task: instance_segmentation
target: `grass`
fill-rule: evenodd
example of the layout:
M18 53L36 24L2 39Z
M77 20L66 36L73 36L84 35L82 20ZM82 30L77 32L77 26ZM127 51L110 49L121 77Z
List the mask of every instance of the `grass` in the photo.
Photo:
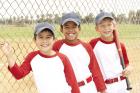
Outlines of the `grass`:
M33 34L34 26L18 27L14 26L10 26L4 25L5 26L0 26L1 27L0 30L0 36L7 38L10 37L17 39L20 38L32 38L33 36ZM125 38L129 39L133 38L140 37L140 27L139 25L127 24L120 24L122 25L118 25L119 30L120 34L120 38ZM95 30L95 25L93 24L83 24L82 23L81 28L80 38L88 38L97 37L98 35L96 31ZM62 33L59 30L59 25L55 25L56 29L56 37L62 37Z

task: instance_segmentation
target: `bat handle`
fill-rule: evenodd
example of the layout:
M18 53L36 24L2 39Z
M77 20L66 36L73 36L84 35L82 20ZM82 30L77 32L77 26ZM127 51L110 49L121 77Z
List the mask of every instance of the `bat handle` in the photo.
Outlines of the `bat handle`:
M126 77L126 78L127 90L132 90L132 86L131 88L130 83L128 77Z
M126 79L127 90L132 90L132 88L129 80L127 76ZM125 65L124 62L123 57L120 57L121 61L122 68L125 69Z

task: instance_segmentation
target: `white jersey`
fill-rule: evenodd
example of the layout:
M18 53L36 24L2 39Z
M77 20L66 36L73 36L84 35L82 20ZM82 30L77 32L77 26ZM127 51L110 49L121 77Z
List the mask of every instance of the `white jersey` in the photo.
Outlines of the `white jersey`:
M92 40L91 39L90 43L92 47L100 67L104 80L105 81L111 79L120 77L123 70L120 60L120 59L116 45L114 41L108 42L103 41L101 38L97 38ZM110 93L128 93L128 91L126 89L126 81L124 80L121 81L108 84L106 84L107 86L107 92ZM129 62L128 59L125 47L121 42L121 46L125 63L126 67L127 66Z
M101 72L98 65L97 61L90 45L80 40L77 40L77 42L71 44L70 42L65 41L65 39L61 39L63 40L59 40L54 43L53 49L56 51L58 51L66 55L69 59L71 63L74 70L77 81L80 82L87 79L90 76L92 76L96 86L98 91L104 90L106 88L104 82ZM92 93L94 92L89 90L94 90L95 88L94 84L90 86L90 83L89 86L84 86L80 87L80 90L83 91L87 91L89 89L88 93ZM86 92L82 92L80 93L84 93Z
M9 68L10 71L16 79L19 79L25 76L31 71L33 71L33 73L36 85L39 92L40 93L79 93L79 89L77 83L73 70L70 63L68 59L65 55L62 54L57 52L56 54L52 56L48 56L43 54L39 51L35 51L28 54L28 55L21 66L20 67L16 64L11 68Z

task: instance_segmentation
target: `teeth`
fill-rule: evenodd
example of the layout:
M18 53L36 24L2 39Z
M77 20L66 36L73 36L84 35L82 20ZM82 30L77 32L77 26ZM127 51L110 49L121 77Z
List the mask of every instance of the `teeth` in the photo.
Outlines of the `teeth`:
M69 34L69 36L74 36L74 34Z
M49 45L42 45L43 47L47 47Z

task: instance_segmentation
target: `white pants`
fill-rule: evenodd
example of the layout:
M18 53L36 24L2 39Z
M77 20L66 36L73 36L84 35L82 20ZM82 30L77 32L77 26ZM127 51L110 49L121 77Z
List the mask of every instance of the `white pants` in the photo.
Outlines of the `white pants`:
M97 93L97 90L94 82L92 81L84 85L79 87L80 89L80 93Z
M106 84L107 88L107 93L131 93L128 91L127 90L126 88L127 88L126 84L126 80L121 80L123 81L119 81L111 84Z

